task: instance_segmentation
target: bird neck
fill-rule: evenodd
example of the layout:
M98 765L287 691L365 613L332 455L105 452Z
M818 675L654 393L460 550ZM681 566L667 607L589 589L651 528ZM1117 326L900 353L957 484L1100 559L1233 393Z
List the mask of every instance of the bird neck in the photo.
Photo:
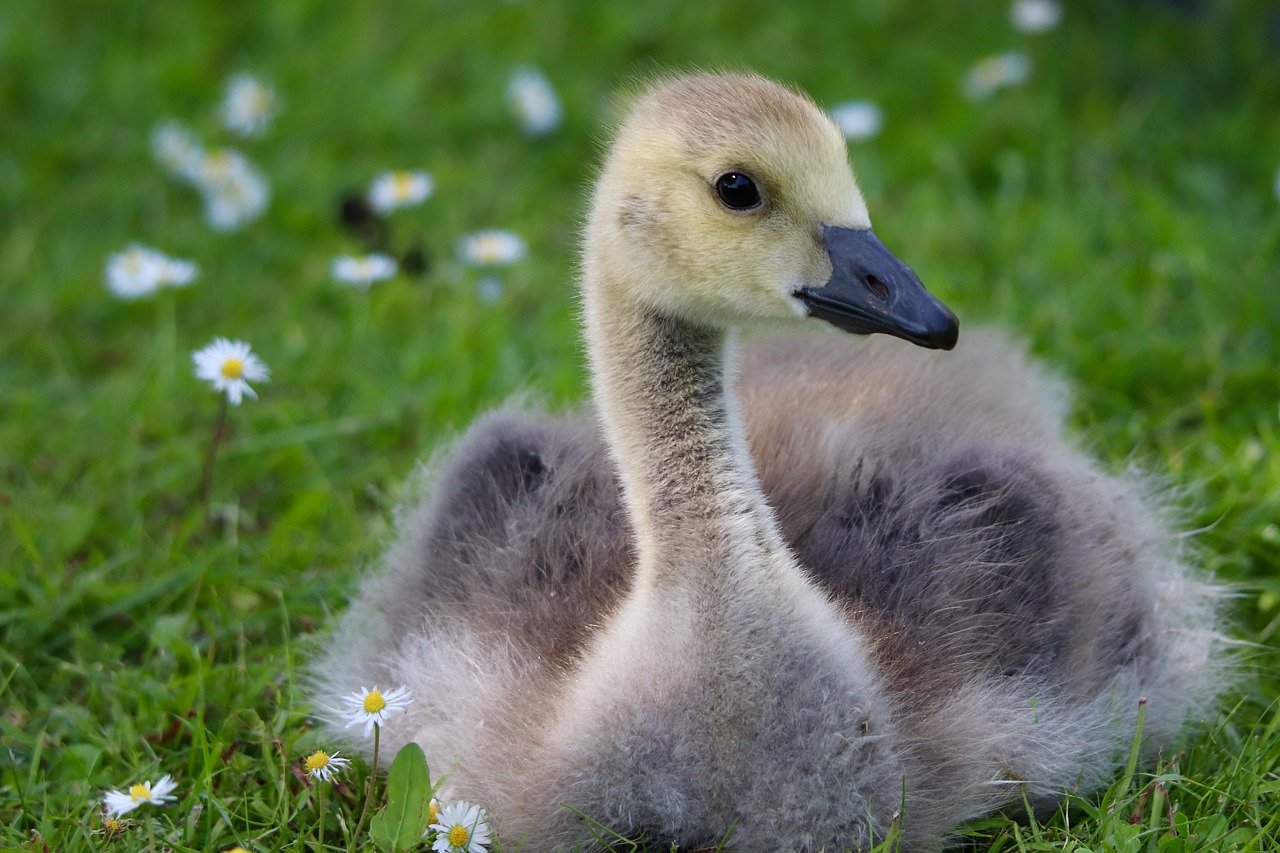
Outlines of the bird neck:
M787 552L758 482L727 375L732 366L733 342L724 331L668 316L618 294L588 287L586 303L587 332L594 390L609 447L620 473L626 507L638 540L638 584L661 587L697 584L774 562L768 558Z

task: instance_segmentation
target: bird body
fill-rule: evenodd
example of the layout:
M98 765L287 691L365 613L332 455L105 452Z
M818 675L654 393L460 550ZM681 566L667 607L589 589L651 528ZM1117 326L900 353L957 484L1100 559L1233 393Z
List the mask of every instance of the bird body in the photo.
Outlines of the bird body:
M367 683L408 684L418 698L405 717L385 727L384 744L421 743L447 792L488 805L500 836L536 847L607 846L610 832L696 847L727 839L737 848L862 849L896 832L909 850L939 847L958 823L1012 802L1051 803L1066 790L1102 785L1131 739L1140 698L1146 698L1150 746L1170 744L1185 720L1208 711L1221 684L1215 587L1186 565L1161 515L1140 483L1106 474L1063 434L1063 386L998 335L981 331L944 356L897 341L798 332L816 316L850 332L884 331L931 348L955 345L955 320L874 237L836 128L809 100L757 76L699 75L662 82L637 99L599 176L585 239L583 293L594 407L558 417L508 409L483 417L432 470L424 501L409 508L384 570L363 587L321 668L330 691ZM739 329L764 326L770 335L743 338Z

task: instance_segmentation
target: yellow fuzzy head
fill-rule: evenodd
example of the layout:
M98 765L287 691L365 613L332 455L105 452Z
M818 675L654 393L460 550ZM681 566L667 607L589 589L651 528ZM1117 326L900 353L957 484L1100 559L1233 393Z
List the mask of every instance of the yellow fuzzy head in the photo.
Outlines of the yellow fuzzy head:
M799 288L822 284L831 273L831 263L823 244L823 226L869 229L869 215L847 159L844 138L829 117L808 98L760 76L701 74L670 79L651 86L636 98L616 135L597 184L588 227L586 263L589 281L626 282L626 297L686 319L722 326L803 317L804 308L792 294ZM749 201L754 187L759 203L739 209L726 201L724 190L742 189L744 177L751 187L730 200Z

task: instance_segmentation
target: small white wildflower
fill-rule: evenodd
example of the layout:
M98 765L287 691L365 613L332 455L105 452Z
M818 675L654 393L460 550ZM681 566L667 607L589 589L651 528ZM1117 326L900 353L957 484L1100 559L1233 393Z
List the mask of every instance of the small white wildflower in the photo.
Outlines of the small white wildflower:
M156 157L171 174L196 187L202 193L207 221L217 230L233 230L260 216L269 201L269 188L265 178L241 153L232 149L222 149L206 152L198 143L194 135L184 126L171 122L158 127L152 136L152 147Z
M119 838L132 827L133 823L130 819L117 817L109 811L104 814L102 824L92 831L92 835L113 839Z
M838 105L832 108L831 115L846 138L851 141L862 141L876 136L881 130L883 123L883 114L879 106L869 101L850 101Z
M551 133L559 126L562 116L561 104L551 83L540 70L530 67L516 69L507 87L507 96L525 132L533 136L541 136Z
M486 853L487 845L492 842L484 810L479 807L462 801L444 807L437 820L431 826L437 835L431 849L437 853Z
M326 782L331 782L350 765L350 760L339 756L337 751L331 754L321 750L317 750L305 758L303 764L306 772L313 778Z
M227 129L246 137L255 136L263 132L274 116L276 109L276 96L273 90L251 75L238 74L229 79L221 107L222 119Z
M387 213L398 208L420 204L430 196L434 188L434 184L430 175L421 171L395 171L379 174L372 183L367 196L370 206L380 213Z
M160 260L162 284L172 286L183 286L193 281L198 273L198 265L192 261L168 257L162 255Z
M1025 82L1030 76L1031 66L1029 58L1015 51L983 57L972 67L966 76L964 83L965 94L972 100L979 101L990 99L999 89Z
M212 187L235 180L240 173L253 169L246 157L237 150L230 148L220 148L208 152L201 160L198 181L202 187Z
M485 229L463 237L458 243L458 254L467 263L477 266L496 266L512 264L522 259L526 253L526 246L522 238L510 232L493 229Z
M211 226L220 231L234 230L259 217L269 203L269 187L264 177L243 155L232 149L219 149L202 158L198 184L204 196L206 218Z
M398 268L395 260L384 254L375 253L360 257L350 256L339 257L332 262L331 273L335 279L353 285L366 291L372 283L388 279L395 275Z
M269 380L269 371L265 364L253 354L249 345L244 342L218 338L207 346L193 353L193 361L197 378L210 382L216 392L224 392L232 405L240 405L244 395L256 398L256 394L247 382L265 382Z
M106 285L111 292L122 299L135 299L150 295L163 286L180 286L190 283L196 276L199 267L193 262L169 257L160 252L138 244L132 244L123 251L110 255L105 268Z
M170 775L166 774L157 781L154 786L149 782L142 782L131 785L127 791L108 791L103 797L104 807L108 815L121 816L145 804L160 806L177 799L172 793L178 787Z
M404 710L414 700L411 692L405 686L384 692L376 687L371 690L362 687L360 691L343 698L345 705L342 711L348 718L347 727L364 724L364 737L369 736L375 724L381 726L391 714Z
M154 129L151 136L151 147L154 157L169 174L188 182L194 182L198 180L204 158L204 151L197 138L188 127L175 121L168 121Z
M1010 10L1011 21L1015 29L1024 33L1038 33L1047 31L1053 28L1060 22L1063 10L1058 0L1014 0Z
M210 226L218 231L234 231L256 218L264 208L268 199L264 185L251 182L238 182L223 186L205 196L205 217Z
M133 299L152 294L159 288L162 274L162 269L158 259L158 253L141 245L135 244L123 251L110 256L106 264L105 275L107 287L114 294L125 299Z

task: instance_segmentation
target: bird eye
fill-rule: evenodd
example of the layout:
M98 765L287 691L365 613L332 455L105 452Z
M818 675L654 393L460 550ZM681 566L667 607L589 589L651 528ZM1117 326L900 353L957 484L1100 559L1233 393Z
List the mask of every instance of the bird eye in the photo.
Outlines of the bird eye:
M760 205L761 201L760 193L754 181L745 174L738 172L730 172L720 176L715 183L716 192L720 200L729 208L735 210L748 210Z

